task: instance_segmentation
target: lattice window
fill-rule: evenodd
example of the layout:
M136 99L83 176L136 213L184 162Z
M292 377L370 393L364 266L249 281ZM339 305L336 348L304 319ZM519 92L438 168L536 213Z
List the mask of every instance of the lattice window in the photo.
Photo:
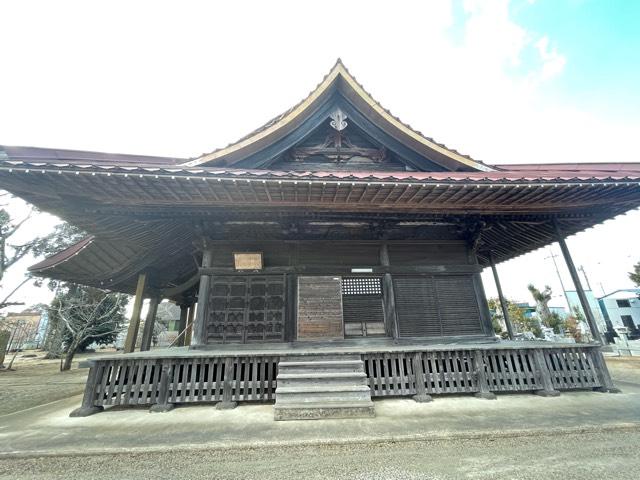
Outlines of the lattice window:
M342 278L342 295L382 295L382 289L380 278L365 278L354 277L350 278Z

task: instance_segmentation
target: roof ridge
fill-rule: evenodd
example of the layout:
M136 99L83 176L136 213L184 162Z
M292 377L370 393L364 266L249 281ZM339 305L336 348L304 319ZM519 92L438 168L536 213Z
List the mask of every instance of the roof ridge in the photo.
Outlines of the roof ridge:
M418 142L429 148L433 149L440 154L446 156L453 155L450 159L461 163L465 163L470 167L480 170L492 170L491 166L480 160L475 159L468 154L464 154L429 137L394 115L369 93L345 65L339 57L334 65L310 93L300 101L279 115L274 117L261 126L233 142L209 152L183 162L181 166L195 166L219 160L263 138L277 130L268 131L280 122L285 122L283 126L294 119L286 120L305 104L313 101L314 95L319 96L327 90L322 90L322 86L326 84L325 89L329 88L336 79L343 78L348 84L352 83L358 88L351 87L365 101L374 107L373 111L382 112L394 121L388 123L401 130L405 129L404 135L412 136L405 131L411 132L417 136ZM332 78L331 83L327 83L328 78ZM420 138L427 142L420 142ZM298 114L305 110L303 108ZM254 138L253 142L249 141ZM473 163L468 163L465 160Z

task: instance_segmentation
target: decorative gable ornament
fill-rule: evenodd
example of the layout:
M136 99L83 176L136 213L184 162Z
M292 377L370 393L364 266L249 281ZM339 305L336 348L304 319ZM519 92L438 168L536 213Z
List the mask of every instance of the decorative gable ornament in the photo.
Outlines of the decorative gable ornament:
M336 108L330 115L331 121L329 125L337 131L340 132L346 128L348 124L346 123L347 116L340 108Z

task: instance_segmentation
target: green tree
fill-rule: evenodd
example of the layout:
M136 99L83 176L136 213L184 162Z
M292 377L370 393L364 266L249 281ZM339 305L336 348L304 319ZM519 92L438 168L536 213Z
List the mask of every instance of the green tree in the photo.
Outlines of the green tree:
M637 287L640 287L640 262L639 262L634 265L633 270L634 268L633 272L629 272L628 275L629 277L634 283Z
M117 293L109 293L99 289L73 284L66 283L59 287L56 294L49 308L49 317L53 329L52 334L60 338L64 357L64 361L60 370L68 370L71 366L74 355L94 342L100 344L112 343L122 329L125 321L124 310L128 300L127 296Z
M559 334L564 333L565 321L559 314L555 312L551 312L550 316L545 320L545 325L553 329L554 333Z
M538 323L534 318L527 317L523 309L518 306L516 302L506 299L507 309L509 317L516 333L531 332L537 337L542 337L542 332ZM492 323L497 334L506 337L503 326L506 326L501 306L498 298L490 298L488 301L489 307L492 317Z

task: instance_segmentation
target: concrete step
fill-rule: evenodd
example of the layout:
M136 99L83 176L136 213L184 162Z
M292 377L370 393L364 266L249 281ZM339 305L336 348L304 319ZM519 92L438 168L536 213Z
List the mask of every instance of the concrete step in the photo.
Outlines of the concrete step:
M343 384L338 385L306 385L282 387L278 386L276 390L276 394L281 395L292 393L309 393L328 392L328 393L335 392L370 392L369 386L365 385Z
M275 420L369 417L374 415L373 405L363 362L359 355L311 355L288 357L279 362L276 393Z
M278 380L295 380L318 379L324 380L327 379L351 379L366 378L366 375L364 371L352 372L343 372L327 369L319 371L320 370L312 370L299 373L284 373L278 372Z
M308 363L313 362L336 361L360 361L361 359L360 354L343 354L345 355L337 354L324 355L320 354L312 354L310 355L293 355L287 356L282 358L281 362L303 362Z
M278 388L282 387L301 386L320 386L324 385L328 387L332 386L347 385L368 385L368 380L366 376L353 376L325 376L321 377L313 376L304 376L288 377L282 378L278 377L277 382Z
M288 374L303 373L316 370L317 371L348 372L364 372L364 367L363 362L359 360L349 360L345 361L331 360L319 361L308 362L298 361L291 362L283 361L279 362L278 371L283 374Z
M300 404L309 404L333 402L338 402L361 403L370 401L370 395L367 395L367 392L317 392L312 394L305 392L303 393L293 394L284 394L279 397L276 402L277 405Z
M279 421L296 420L330 419L353 418L370 418L375 416L375 411L373 403L369 400L368 402L330 402L326 401L315 403L310 403L279 405L274 406L275 420L281 420Z

